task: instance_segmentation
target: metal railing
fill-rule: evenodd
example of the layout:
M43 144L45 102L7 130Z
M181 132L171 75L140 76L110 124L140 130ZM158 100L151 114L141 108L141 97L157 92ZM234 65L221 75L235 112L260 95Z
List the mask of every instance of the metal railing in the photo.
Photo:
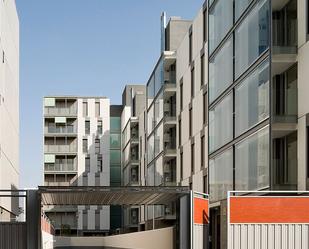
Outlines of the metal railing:
M74 107L67 108L63 107L45 107L44 110L44 114L47 115L61 115L65 116L72 115L77 115L77 109L74 105Z
M72 134L77 133L77 127L72 125L73 126L70 125L66 126L57 126L59 127L53 126L45 126L44 130L45 132L46 133L50 133L55 134L59 133L60 134Z
M73 145L45 145L44 147L44 151L47 152L52 152L50 153L58 152L62 153L71 152L77 152L77 145L75 144Z
M75 164L71 164L65 163L63 164L45 164L44 169L46 171L52 171L50 172L58 171L62 172L63 171L77 171L77 165Z

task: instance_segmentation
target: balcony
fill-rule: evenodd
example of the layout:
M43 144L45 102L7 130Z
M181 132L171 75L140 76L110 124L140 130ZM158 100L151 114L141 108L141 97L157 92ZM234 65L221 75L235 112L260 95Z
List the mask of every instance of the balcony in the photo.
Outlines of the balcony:
M274 0L272 4L273 9L272 16L272 64L273 62L272 69L273 75L281 73L284 71L296 62L297 50L297 45L298 41L297 36L297 0L283 1Z
M175 158L164 162L164 180L164 185L167 186L176 186L176 160Z
M74 164L69 163L57 164L58 163L52 164L48 163L47 165L47 162L44 166L44 171L47 172L76 172L77 170L77 164L73 163Z
M76 144L66 145L63 144L59 145L44 145L44 152L47 153L56 153L54 154L61 153L65 153L63 154L70 153L77 153L77 146Z
M273 137L280 137L285 136L297 129L298 109L298 102L297 91L298 93L297 84L297 64L296 64L281 74L274 76L272 82L273 86L272 107L273 111L272 123Z
M50 125L44 127L44 131L45 135L51 134L52 135L77 135L77 127L74 125L59 126L54 124L52 125L48 124Z
M77 116L77 108L75 105L69 108L61 107L45 107L44 110L44 115L47 116Z

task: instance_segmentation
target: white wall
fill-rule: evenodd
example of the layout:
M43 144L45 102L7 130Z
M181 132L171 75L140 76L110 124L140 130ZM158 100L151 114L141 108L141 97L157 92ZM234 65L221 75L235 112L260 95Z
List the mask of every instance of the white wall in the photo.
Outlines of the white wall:
M189 180L191 176L191 141L189 135L189 105L192 104L192 124L193 126L192 137L194 137L195 150L194 157L194 173L192 176L192 188L197 191L203 192L203 170L201 167L201 131L204 132L205 140L205 150L204 152L206 168L207 166L207 138L208 140L207 128L203 124L203 90L201 87L201 51L204 49L203 44L203 11L201 8L192 25L192 33L193 49L192 58L194 62L194 76L195 80L194 89L194 96L191 101L191 68L189 64L189 32L185 35L184 39L177 50L177 80L177 116L180 115L182 128L181 135L181 144L183 148L183 178L182 185L189 185ZM180 182L180 151L178 148L177 153L177 182ZM183 109L180 111L180 84L181 78L183 81ZM207 51L205 51L205 72L204 77L206 82L208 77L207 66ZM178 131L177 130L177 146L179 143ZM176 129L179 129L178 124Z
M56 241L55 244L56 247L65 246L106 246L118 248L123 248L146 249L173 249L174 241L173 234L174 232L173 227L167 227L169 228L158 229L141 232L137 232L133 233L119 235L103 237L55 237Z
M14 0L0 1L0 189L11 189L12 185L18 188L19 184L19 22ZM6 199L2 198L0 201L0 206L2 206L11 211L11 201L7 197ZM4 64L3 61L3 51L4 53Z

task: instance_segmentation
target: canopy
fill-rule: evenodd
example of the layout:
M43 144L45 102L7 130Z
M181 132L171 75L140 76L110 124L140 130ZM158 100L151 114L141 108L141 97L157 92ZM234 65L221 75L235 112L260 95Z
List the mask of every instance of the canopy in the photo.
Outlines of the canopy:
M117 187L95 186L65 186L61 187L49 186L39 186L38 190L41 195L41 201L43 205L166 205L177 200L181 197L190 193L189 187L180 186L170 187L163 187L159 186L151 187L147 186L127 187Z

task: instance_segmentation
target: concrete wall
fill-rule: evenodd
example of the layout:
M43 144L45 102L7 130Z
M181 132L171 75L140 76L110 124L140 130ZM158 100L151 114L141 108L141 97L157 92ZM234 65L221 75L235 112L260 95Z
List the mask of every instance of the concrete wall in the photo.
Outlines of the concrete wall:
M203 109L203 95L206 82L201 87L201 51L204 51L205 55L205 73L204 77L205 81L208 79L207 72L207 51L204 50L203 37L203 10L201 9L192 24L192 43L193 47L192 54L192 58L194 66L194 76L195 80L194 89L194 97L191 99L191 66L189 63L189 31L185 36L177 51L177 112L178 120L181 119L181 144L183 156L183 179L180 179L180 157L181 149L177 149L177 182L181 182L182 185L189 185L191 182L193 190L203 192L203 177L205 174L207 166L207 154L207 140L208 136L207 131L207 126L204 126L202 113ZM194 154L194 173L191 175L191 143L193 140L195 149ZM189 135L189 108L192 107L192 123L193 127L191 139ZM180 86L181 80L183 83L183 110L180 109ZM203 134L205 138L205 146L203 152L201 150L201 137ZM205 162L205 166L201 168L201 152L204 153ZM179 131L177 131L177 146L179 143ZM180 128L177 125L177 130Z
M298 190L306 190L307 163L307 143L306 114L309 113L309 107L308 98L309 86L308 82L309 74L308 68L309 62L309 44L307 41L307 14L307 1L297 1L298 5L298 45L298 54L297 58L298 64L298 140L297 138L298 144Z
M18 188L19 184L19 22L14 0L0 1L0 189L5 189ZM1 206L10 211L16 212L16 203L11 203L10 198L2 198L0 201L0 208ZM0 215L0 221L2 218L0 213Z
M110 247L114 248L141 249L173 249L174 237L174 228L170 227L169 228L159 229L133 233L120 235L111 236L103 237L55 237L56 240L54 245L56 249L57 248L73 248L77 247L82 248L103 248Z
M77 118L78 125L78 186L84 186L85 162L86 155L83 151L83 138L88 138L88 155L90 155L90 172L86 174L86 182L88 186L96 186L96 178L99 173L99 182L100 186L110 186L110 139L109 135L110 127L110 100L105 98L78 98L78 120ZM95 230L95 210L99 209L100 225L100 230L109 230L110 226L109 206L105 206L101 207L93 206L88 207L86 220L83 213L84 207L80 206L78 209L78 229L83 230L85 225L90 230ZM95 141L96 137L100 137L100 154L102 155L103 165L102 172L97 172L97 156L95 153ZM88 117L83 117L83 102L88 101ZM102 135L97 135L97 121L102 119ZM90 135L85 134L85 120L90 120ZM95 102L100 102L100 113L98 117L96 117L95 110ZM83 224L85 220L88 224Z

